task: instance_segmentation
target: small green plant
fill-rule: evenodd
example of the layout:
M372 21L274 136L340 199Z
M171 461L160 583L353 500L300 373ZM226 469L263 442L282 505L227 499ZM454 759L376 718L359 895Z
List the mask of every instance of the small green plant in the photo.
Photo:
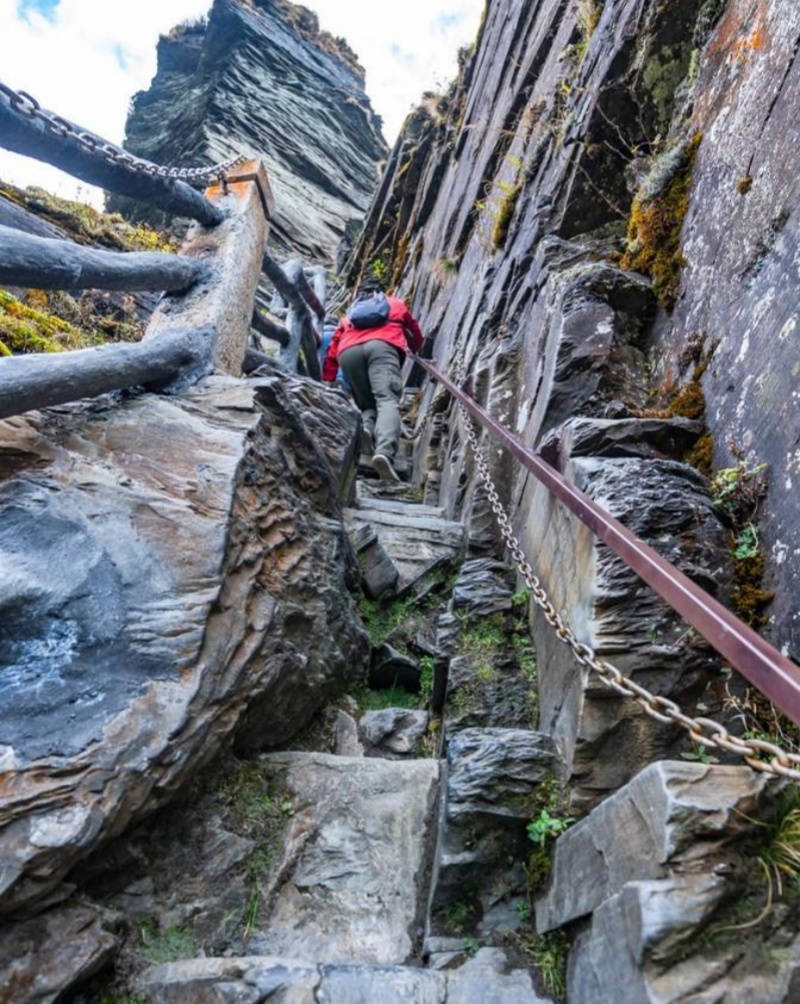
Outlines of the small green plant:
M531 640L529 636L517 633L513 637L513 644L518 664L528 683L532 685L536 683L538 674L538 670L536 653Z
M384 280L389 270L389 267L386 261L382 258L374 258L369 266L370 275L374 278L380 281Z
M529 839L535 846L531 852L525 869L530 890L534 891L543 887L549 877L552 865L552 851L555 840L569 828L575 819L558 814L563 811L566 796L564 787L557 779L553 778L541 783L536 797L540 807L538 814L527 824L527 834Z
M480 946L478 942L474 939L470 938L466 938L464 941L464 950L472 954L476 954Z
M383 710L389 708L414 708L417 704L417 695L411 693L396 684L386 689L373 689L366 687L354 695L362 711L368 711Z
M530 589L526 586L515 592L511 597L511 602L513 607L527 606L531 597Z
M683 752L680 755L682 759L706 764L714 764L719 763L718 758L709 754L705 746L701 744L692 750Z
M758 511L767 490L766 464L747 466L744 457L744 451L729 440L728 445L737 462L735 466L718 471L711 483L712 500L717 508L726 518L730 527L729 543L733 560L734 584L731 596L733 606L737 614L751 626L758 627L764 622L763 608L772 600L773 594L762 589L766 558L759 545L756 523Z
M521 900L517 905L517 911L519 918L522 922L526 923L530 920L532 913L531 904L526 900Z
M741 530L736 537L733 551L735 560L744 560L756 557L759 552L759 545L757 532L755 527L752 522L748 522Z
M749 929L758 925L771 913L775 897L782 899L784 891L784 883L788 881L794 896L800 888L800 790L793 785L777 806L776 817L772 824L753 819L739 812L745 819L759 827L767 830L766 838L756 853L756 860L763 875L766 886L766 904L758 915L745 923L716 928L714 933Z
M749 469L742 458L736 466L719 470L712 480L711 491L713 503L735 523L739 523L744 513L746 518L746 525L752 525L749 521L751 516L757 509L766 492L766 480L763 473L767 470L767 464L759 464Z
M547 843L555 839L567 830L574 821L574 818L561 818L552 816L546 809L542 809L537 817L529 822L527 826L527 833L530 840L539 847L545 847Z

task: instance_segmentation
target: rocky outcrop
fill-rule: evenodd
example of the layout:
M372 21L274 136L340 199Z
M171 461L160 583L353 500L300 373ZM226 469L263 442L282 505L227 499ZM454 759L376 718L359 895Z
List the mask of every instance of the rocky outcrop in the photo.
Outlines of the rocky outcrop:
M589 1004L610 998L622 1004L676 1004L687 1001L718 1001L730 1004L756 999L767 1004L788 1004L795 999L800 975L800 939L796 934L796 913L789 904L761 913L761 903L772 900L772 878L753 863L769 853L770 831L760 816L769 812L768 800L760 798L765 782L748 769L666 762L653 765L558 840L549 892L537 905L537 925L542 931L590 917L581 924L571 955L567 993L570 1004ZM765 968L764 958L776 960Z
M352 455L357 419L347 403L309 384L265 378L248 383L214 376L181 398L134 395L30 415L1 423L0 552L6 569L1 596L0 653L3 668L0 911L32 906L52 891L74 863L169 797L196 769L234 736L242 749L276 746L303 726L330 693L363 671L366 641L345 586L353 571L338 516L340 489ZM329 431L317 437L317 423Z
M346 42L321 31L314 12L283 0L215 0L206 21L178 26L159 40L157 72L149 90L135 95L126 128L125 148L156 163L183 166L201 166L219 163L242 151L264 160L277 203L270 233L270 249L278 258L299 256L306 261L332 265L340 241L362 218L376 183L376 167L387 154L379 123L364 92L364 73ZM128 201L112 198L109 203L137 219L154 220L152 212Z

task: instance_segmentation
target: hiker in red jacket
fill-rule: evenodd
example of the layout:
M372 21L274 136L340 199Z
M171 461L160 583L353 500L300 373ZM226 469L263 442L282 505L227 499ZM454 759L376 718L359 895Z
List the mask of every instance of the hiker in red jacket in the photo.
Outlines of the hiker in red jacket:
M363 414L362 450L370 454L374 450L371 464L382 480L400 481L392 464L397 450L401 422L399 404L401 392L401 367L408 349L417 354L425 340L418 324L402 300L384 294L379 281L370 279L364 283L333 336L323 363L323 381L334 382L340 365L350 385L355 401Z

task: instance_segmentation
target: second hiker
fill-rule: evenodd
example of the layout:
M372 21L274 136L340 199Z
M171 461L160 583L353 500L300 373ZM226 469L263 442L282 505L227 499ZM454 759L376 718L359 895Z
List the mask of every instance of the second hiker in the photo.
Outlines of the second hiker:
M421 349L424 339L421 329L403 301L396 297L385 295L378 280L368 279L359 289L353 303L332 337L323 365L323 381L334 382L340 366L348 380L356 403L362 413L363 425L362 450L368 453L375 449L371 464L381 479L399 481L393 465L397 449L401 424L399 404L401 393L401 367L408 349L415 353Z

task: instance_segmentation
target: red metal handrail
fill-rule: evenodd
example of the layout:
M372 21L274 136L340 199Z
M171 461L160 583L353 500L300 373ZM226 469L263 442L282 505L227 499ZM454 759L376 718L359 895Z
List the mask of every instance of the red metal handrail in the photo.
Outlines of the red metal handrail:
M442 384L493 437L506 448L562 503L586 525L711 644L722 656L796 724L800 724L800 667L782 654L721 604L636 536L592 499L567 481L561 474L529 449L513 434L491 416L467 393L435 368L432 362L416 357L416 361L437 381Z

